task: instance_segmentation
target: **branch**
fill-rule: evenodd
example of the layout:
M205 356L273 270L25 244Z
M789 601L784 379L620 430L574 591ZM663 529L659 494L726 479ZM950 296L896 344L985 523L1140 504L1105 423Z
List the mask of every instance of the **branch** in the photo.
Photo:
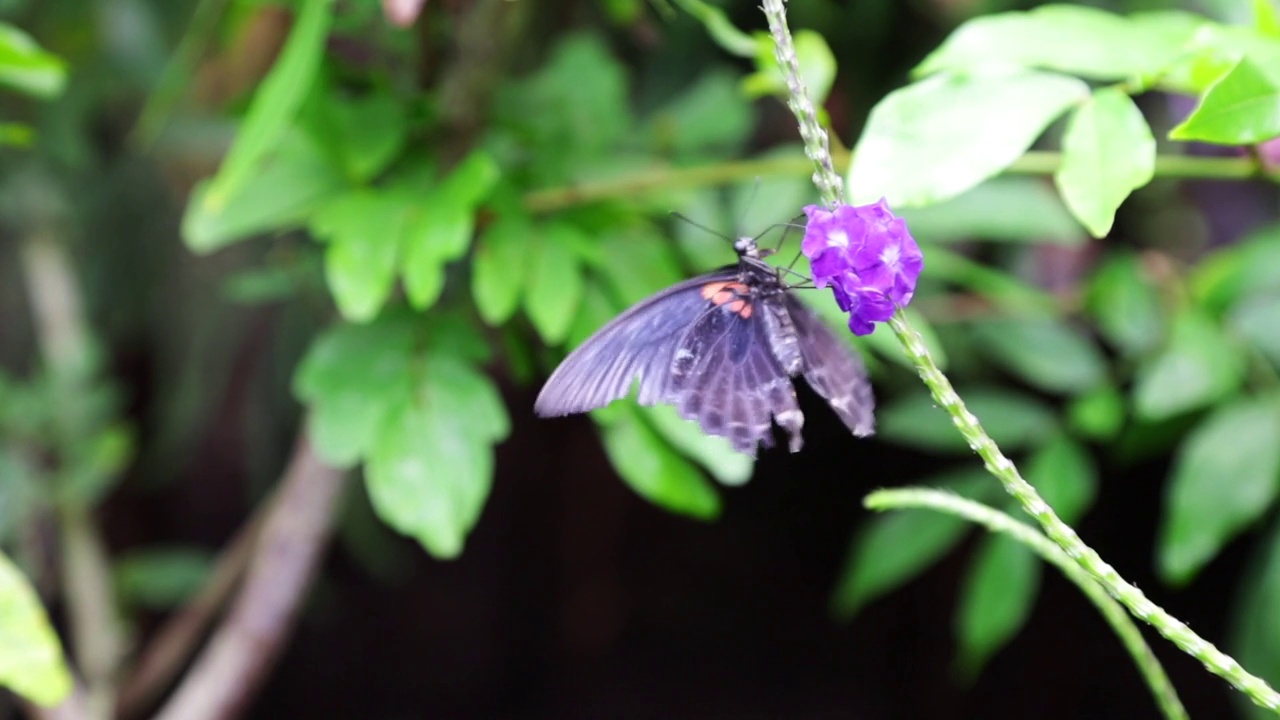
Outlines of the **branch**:
M264 522L245 581L231 610L172 697L156 716L158 720L226 720L242 715L275 662L295 622L299 607L313 578L333 526L338 502L345 485L345 473L320 461L302 431L277 497Z
M219 612L225 606L249 565L265 519L277 502L278 490L260 504L248 522L242 526L221 554L211 573L194 597L179 611L170 616L145 649L121 688L117 704L117 716L123 718L138 716L156 700L183 668Z

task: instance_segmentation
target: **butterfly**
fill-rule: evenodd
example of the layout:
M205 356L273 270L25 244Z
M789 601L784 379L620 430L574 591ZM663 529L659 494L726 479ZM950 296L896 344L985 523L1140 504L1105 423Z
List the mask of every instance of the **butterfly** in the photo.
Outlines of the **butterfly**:
M754 457L759 446L773 447L772 421L787 432L790 452L801 450L803 419L792 380L801 374L815 392L826 400L854 436L868 436L874 432L874 398L863 363L832 331L787 288L780 269L766 263L755 238L741 237L733 243L739 262L682 282L643 300L608 323L567 356L551 375L535 401L535 414L546 418L598 409L628 394L638 378L640 405L671 404L684 419L696 421L705 433L727 438L735 450Z

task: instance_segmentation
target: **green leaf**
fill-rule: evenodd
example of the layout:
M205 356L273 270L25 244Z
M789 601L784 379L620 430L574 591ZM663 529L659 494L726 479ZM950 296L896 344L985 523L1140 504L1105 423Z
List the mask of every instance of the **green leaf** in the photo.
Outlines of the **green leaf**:
M253 174L244 181L239 190L214 211L205 200L210 181L202 181L193 190L183 216L181 232L186 245L196 253L208 253L254 235L301 225L317 210L340 193L346 185L342 175L316 141L305 133L293 132L282 137L273 155Z
M407 139L408 123L404 113L404 105L394 96L385 92L372 92L364 97L351 99L331 96L325 106L327 119L331 123L335 136L330 144L340 155L349 178L356 183L366 182L377 176L402 150Z
M29 125L23 123L9 122L0 122L0 146L24 148L30 147L35 141L35 130Z
M911 73L916 77L942 71L962 71L997 65L1043 68L1103 81L1122 81L1157 73L1178 59L1199 27L1208 24L1207 20L1185 13L1148 13L1125 17L1082 5L1053 4L1039 7L1032 11L991 14L972 19L957 28L938 49L925 58Z
M66 72L65 64L56 56L43 50L29 35L10 24L0 22L0 84L37 97L48 99L60 94L65 86Z
M404 227L404 255L401 265L401 273L406 293L412 306L418 310L424 310L434 305L443 290L445 280L444 267L448 262L462 256L469 245L474 231L474 215L471 208L455 202L445 193L436 191L428 195L417 207L410 211L409 218Z
M1280 295L1263 295L1248 298L1232 309L1227 321L1228 325L1235 334L1251 344L1267 357L1274 364L1280 365L1280 333L1275 332L1280 326Z
M509 86L499 99L497 110L499 124L518 133L523 154L541 158L534 168L539 182L549 184L572 180L580 164L607 157L612 150L633 132L625 70L600 38L589 35L573 35L557 44L548 63L532 77Z
M753 36L743 32L736 27L721 8L700 0L676 0L679 7L703 24L710 38L725 51L731 54L743 57L751 57L755 52L758 44Z
M416 342L412 317L406 314L385 315L369 324L342 324L328 330L315 340L300 363L294 377L294 393L299 400L310 405L309 436L319 455L329 463L344 468L352 467L369 451L393 407L413 392L413 352Z
M1168 137L1179 140L1192 140L1231 145L1242 145L1262 142L1280 135L1280 76L1246 56L1209 88L1194 111L1180 124L1171 129Z
M652 430L643 422L634 408L619 404L619 410L601 430L604 447L614 467L625 482L638 494L653 503L674 512L705 520L718 517L721 507L720 498L700 472L677 454Z
M262 162L283 136L313 85L320 66L331 20L333 0L302 0L302 8L276 61L256 92L234 142L221 166L204 193L194 200L202 204L201 214L216 215L222 212L233 197L241 192L246 182L257 172Z
M475 524L490 490L493 465L492 445L506 437L510 425L499 394L490 380L460 359L441 353L427 357L410 393L393 406L374 442L366 466L366 485L372 505L381 519L394 529L416 539L428 552L441 559L452 559L461 554L466 537Z
M956 196L997 174L1023 154L1048 126L1067 109L1089 97L1088 85L1077 79L1038 71L967 76L937 75L892 92L874 107L856 147L848 179L855 204L871 202L883 196L894 206L928 204Z
M476 150L463 159L448 175L441 184L441 191L450 202L474 210L481 203L487 199L501 178L501 171L492 156L486 151ZM454 253L450 258L459 256L466 250L464 245L461 249L454 247Z
M58 638L33 587L7 556L0 554L0 683L32 702L45 707L57 705L71 693L73 684Z
M1273 0L1253 0L1251 4L1254 14L1254 28L1260 33L1269 37L1280 38L1280 11Z
M1192 431L1179 449L1165 499L1165 511L1160 533L1159 568L1163 578L1172 583L1185 584L1234 537L1268 511L1280 490L1280 445L1275 441L1280 435L1280 407L1275 396L1258 399L1238 399L1217 410Z
M735 450L726 438L705 434L696 422L682 419L675 408L669 405L656 405L639 408L639 412L664 440L683 455L698 462L724 485L733 486L743 485L751 478L754 468L754 462L752 458Z
M1104 384L1085 394L1073 399L1067 410L1069 427L1082 437L1100 440L1113 440L1124 426L1126 404L1123 397L1117 389L1108 384Z
M310 228L314 235L329 242L325 252L325 275L338 307L344 318L358 322L370 321L381 311L393 289L401 236L406 221L408 209L403 202L385 192L370 190L357 190L341 197L317 211L312 218Z
M517 311L528 273L527 258L533 244L533 228L528 218L521 215L505 215L487 229L477 242L472 264L472 293L478 311L483 320L490 325L502 325Z
M727 156L737 152L748 138L754 122L751 107L738 91L735 76L727 72L714 70L704 74L683 93L647 118L645 131L654 147L660 152L670 152L678 157L709 152L715 155Z
M1274 611L1280 604L1280 525L1272 523L1273 527L1258 545L1249 564L1240 575L1240 585L1236 592L1237 604L1228 614L1230 627L1229 646L1232 656L1251 672L1273 682L1280 677L1280 615ZM1274 717L1274 713L1251 703L1241 694L1241 701L1237 705L1241 716L1258 720Z
M995 388L971 388L960 392L970 410L1000 447L1007 452L1038 444L1053 434L1056 425L1054 411L1029 396ZM905 396L888 405L879 413L878 434L883 439L919 449L969 454L971 450L944 410L937 407L927 393L917 392Z
M1168 345L1158 356L1140 366L1136 374L1133 399L1136 414L1143 419L1159 420L1209 405L1233 392L1243 380L1244 360L1238 349L1229 342L1215 323L1198 311L1188 309L1175 316Z
M1067 524L1074 523L1092 504L1097 490L1097 474L1095 464L1085 448L1065 434L1059 434L1031 455L1026 467L1026 478L1039 492L1044 499Z
M822 36L812 30L798 30L792 36L802 80L809 96L820 113L834 82L837 66L834 54ZM788 93L786 78L777 62L775 44L771 35L762 32L757 34L755 60L757 71L743 79L742 88L747 97L760 97L768 95L786 97Z
M1158 346L1165 332L1166 317L1154 284L1144 270L1138 257L1130 252L1111 256L1096 271L1087 292L1086 305L1106 339L1125 355L1133 357L1146 354Z
M992 535L983 538L964 582L956 617L956 631L960 649L958 663L964 675L971 679L977 676L987 661L1016 635L1029 617L1040 584L1041 566L1033 552L1009 537Z
M1116 211L1132 191L1149 183L1154 173L1156 143L1144 116L1130 97L1117 87L1096 89L1091 99L1071 113L1062 141L1062 162L1054 177L1063 198L1075 216L1097 237L1104 237L1110 232Z
M879 515L868 520L853 541L832 602L834 614L842 620L849 620L869 603L899 588L919 575L949 552L961 539L971 526L960 518L923 510L905 510ZM920 484L951 489L964 496L972 497L991 485L990 478L982 469L970 469L927 478Z
M1220 249L1207 256L1192 269L1189 282L1197 302L1211 312L1223 312L1248 296L1280 293L1280 224L1271 224L1254 231L1234 245Z
M171 609L193 597L207 577L213 565L213 556L205 549L189 547L168 547L163 549L153 548L127 553L115 562L116 590L126 603L153 609Z
M1068 394L1079 394L1095 387L1105 379L1107 371L1106 361L1094 344L1075 328L1053 317L1044 316L993 320L975 323L973 329L978 345L987 356L1027 382L1047 391Z
M577 239L572 237L581 233L573 226L562 223L553 223L544 226L537 238L536 254L531 264L531 271L524 300L525 311L547 345L558 345L565 340L584 290L584 279L578 259L573 249Z
M1085 234L1057 194L1040 179L1025 177L1001 176L992 178L950 199L920 208L905 208L899 213L907 223L914 237L924 243L940 243L979 239L984 240L1077 246L1084 242Z

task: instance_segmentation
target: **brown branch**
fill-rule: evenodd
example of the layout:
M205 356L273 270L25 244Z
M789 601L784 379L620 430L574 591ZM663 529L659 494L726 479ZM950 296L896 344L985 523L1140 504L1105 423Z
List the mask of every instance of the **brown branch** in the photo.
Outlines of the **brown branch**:
M253 558L253 551L266 517L274 506L278 494L273 494L261 502L248 522L240 528L221 554L212 571L194 597L170 617L147 645L122 685L116 708L117 718L136 717L153 704L168 687L196 649L218 614L225 607Z
M157 715L157 720L226 720L240 716L247 708L277 658L293 626L301 602L308 589L333 526L338 501L345 486L345 474L318 459L305 436L301 433L290 465L256 543L247 577L231 610L170 700Z

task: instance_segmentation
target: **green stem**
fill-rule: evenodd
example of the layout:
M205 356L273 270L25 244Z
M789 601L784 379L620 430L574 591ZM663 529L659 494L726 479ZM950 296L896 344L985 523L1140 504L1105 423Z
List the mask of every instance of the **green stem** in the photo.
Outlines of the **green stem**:
M901 488L873 492L864 499L864 506L876 511L913 508L927 508L955 515L979 524L991 531L1007 535L1031 549L1043 559L1059 568L1066 577L1078 586L1098 609L1120 639L1133 659L1165 717L1174 720L1186 719L1188 715L1162 666L1123 607L1114 600L1060 549L1042 534L1025 524L996 509L945 491L916 488Z
M960 432L983 460L987 470L996 477L1027 513L1039 522L1046 535L1113 597L1128 608L1133 615L1155 627L1162 635L1248 696L1257 704L1274 711L1280 710L1280 695L1262 679L1249 673L1235 660L1195 633L1186 625L1155 604L1139 589L1126 581L1069 527L1022 477L1016 467L997 447L933 361L919 334L908 323L900 309L891 319L889 324L938 405L945 409Z
M684 168L668 167L650 169L586 185L543 189L528 193L524 199L526 210L537 213L551 212L592 202L633 197L638 194L659 189L699 187L752 179L764 176L798 176L814 168L813 161L806 158L790 157L728 162ZM1280 184L1280 171L1261 171L1252 159L1245 157L1211 157L1164 155L1155 159L1155 177L1173 179L1236 179L1264 178ZM1029 151L1005 169L1005 173L1019 175L1052 175L1061 163L1061 152ZM831 153L834 171L844 174L850 161L850 153L836 149Z

